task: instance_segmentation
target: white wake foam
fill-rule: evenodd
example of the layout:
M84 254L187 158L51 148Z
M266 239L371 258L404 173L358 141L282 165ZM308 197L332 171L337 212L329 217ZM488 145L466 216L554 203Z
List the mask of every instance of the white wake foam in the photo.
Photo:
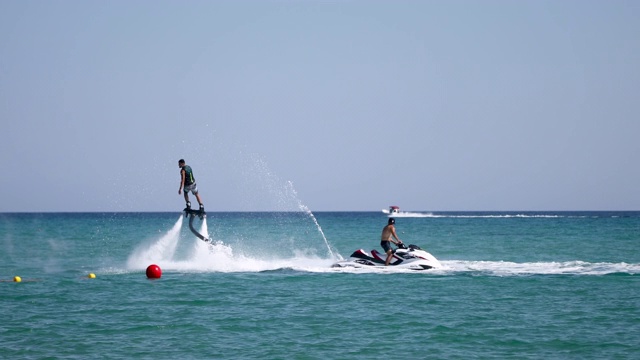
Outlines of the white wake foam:
M581 261L520 263L501 261L461 261L451 260L449 261L441 261L444 267L441 271L447 273L472 273L496 276L550 275L603 275L620 273L629 274L640 274L640 264L616 263L606 263L604 262L596 263Z
M440 276L472 275L476 276L497 276L501 277L543 275L579 275L598 276L612 274L640 274L640 264L616 263L593 263L581 261L521 263L498 261L462 261L452 260L442 261L443 268L421 271L392 267L346 267L326 269L314 269L313 272L334 272L363 274L374 273L405 273L426 274Z
M127 270L141 270L152 264L157 264L165 271L192 272L258 272L285 269L308 272L377 273L421 273L447 276L465 274L492 276L566 275L640 274L640 264L574 261L558 262L540 262L520 263L504 261L482 261L440 260L444 268L425 271L417 271L392 267L384 268L332 268L331 266L337 259L315 257L302 250L296 252L292 258L258 258L235 251L230 245L215 239L210 243L206 243L194 236L181 240L181 229L183 222L182 215L173 227L158 239L141 243L130 255L127 262ZM208 237L206 218L202 223L200 233ZM176 251L181 241L188 250L181 253Z
M408 212L400 212L398 213L391 214L387 215L390 217L405 218L410 218L408 217L415 218L420 218L435 217L432 213L428 213Z
M430 212L402 212L390 214L388 210L383 210L383 213L387 214L388 217L407 218L561 218L566 216L561 215L547 214L434 214ZM575 217L587 217L585 216L572 216Z
M155 241L141 243L130 255L127 262L127 270L142 270L152 264L156 264L164 271L211 272L257 272L281 269L292 269L302 271L314 271L328 268L336 260L319 258L306 255L304 251L298 251L293 258L285 259L261 259L247 256L241 253L234 253L233 247L215 239L210 243L206 243L194 236L187 239L181 239L180 232L183 222L183 216L181 216L172 229ZM180 242L187 242L188 250L185 254L177 254L176 249ZM208 237L208 228L206 218L199 229L200 233Z

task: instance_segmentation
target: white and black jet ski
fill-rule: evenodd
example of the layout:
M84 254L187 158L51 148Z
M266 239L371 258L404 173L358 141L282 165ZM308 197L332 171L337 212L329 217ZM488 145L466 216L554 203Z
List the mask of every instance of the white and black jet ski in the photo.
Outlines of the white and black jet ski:
M395 251L389 266L405 269L418 270L425 270L441 268L442 266L436 258L428 252L415 245L406 246L402 242ZM371 255L361 248L352 253L349 259L337 262L331 267L357 267L361 268L366 267L385 267L386 254L378 252L377 250L371 250Z

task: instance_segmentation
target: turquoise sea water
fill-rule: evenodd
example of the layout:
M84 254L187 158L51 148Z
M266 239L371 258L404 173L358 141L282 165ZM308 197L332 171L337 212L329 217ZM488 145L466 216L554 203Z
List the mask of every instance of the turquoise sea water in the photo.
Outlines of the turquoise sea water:
M532 359L640 359L640 212L571 212L413 213L398 217L396 226L402 241L419 245L441 260L444 269L421 272L393 269L334 269L330 264L359 248L378 249L380 232L388 217L380 212L210 213L205 222L196 219L195 225L217 242L213 247L195 238L179 213L63 213L0 214L0 359L77 359L102 358L153 359L367 359L390 358L442 359L495 358ZM163 269L162 279L147 280L144 269L154 263ZM23 278L21 283L12 282L14 275Z

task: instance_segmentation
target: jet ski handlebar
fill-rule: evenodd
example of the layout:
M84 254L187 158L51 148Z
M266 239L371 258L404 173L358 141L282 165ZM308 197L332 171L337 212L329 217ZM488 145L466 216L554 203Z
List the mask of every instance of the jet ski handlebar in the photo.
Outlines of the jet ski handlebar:
M397 249L411 250L409 251L418 250L423 250L422 248L418 246L413 244L407 245L404 243L400 243L395 245L399 248Z

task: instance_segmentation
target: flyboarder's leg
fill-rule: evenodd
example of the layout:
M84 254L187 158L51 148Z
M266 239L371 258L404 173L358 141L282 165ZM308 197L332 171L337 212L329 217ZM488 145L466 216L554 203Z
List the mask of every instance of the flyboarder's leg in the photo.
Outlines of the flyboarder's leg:
M195 194L197 200L200 206L200 209L203 209L204 208L203 203L200 197L199 192Z
M186 208L189 209L191 208L191 204L189 200L188 191L185 190L184 193L184 197L186 204Z

